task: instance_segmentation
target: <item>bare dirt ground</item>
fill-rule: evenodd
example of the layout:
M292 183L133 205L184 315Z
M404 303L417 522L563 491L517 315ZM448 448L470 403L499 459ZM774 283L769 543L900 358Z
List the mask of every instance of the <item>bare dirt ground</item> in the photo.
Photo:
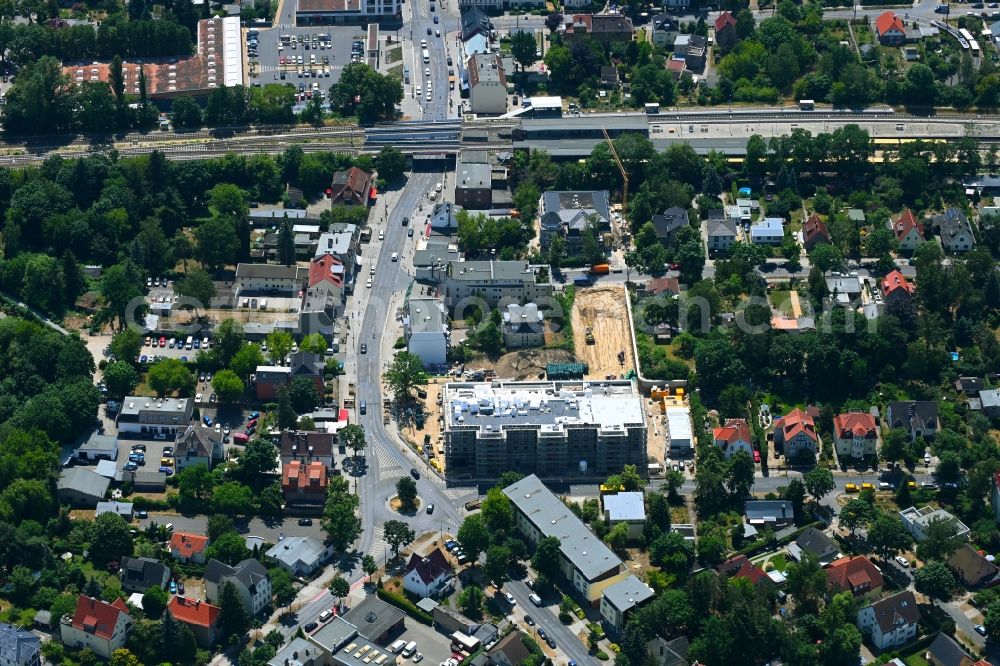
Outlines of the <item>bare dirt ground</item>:
M441 413L441 407L436 404L441 388L448 379L442 378L431 378L426 387L427 395L422 401L426 417L422 429L417 429L412 423L400 429L400 435L422 455L425 435L430 435L433 449L431 460L436 460L438 469L444 472L443 440L441 436L441 424L438 419Z
M635 367L631 352L631 336L623 288L615 286L576 289L572 318L574 344L578 358L589 365L589 378L604 378L609 375L620 376ZM586 344L585 333L587 327L592 328L595 340L595 344ZM625 351L625 364L618 363L618 354Z
M538 379L539 374L544 375L548 363L565 363L575 361L574 356L570 351L559 349L530 349L508 353L499 358L494 367L498 379L508 379L521 380Z

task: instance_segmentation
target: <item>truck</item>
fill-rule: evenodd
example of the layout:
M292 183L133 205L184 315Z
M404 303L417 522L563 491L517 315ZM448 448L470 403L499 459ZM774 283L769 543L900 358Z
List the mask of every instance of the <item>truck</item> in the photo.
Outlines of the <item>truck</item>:
M659 113L660 109L658 103L647 103L644 105L645 109L645 113L648 115L655 115Z
M348 383L348 394L344 401L343 406L348 409L353 408L355 404L355 383Z
M589 273L596 275L606 275L610 273L610 264L595 264L589 269Z
M591 285L592 281L590 277L586 275L578 275L573 278L573 282L574 286L581 287L586 287Z
M361 242L365 243L370 242L372 235L372 231L370 227L366 227L361 230L360 237Z
M595 338L591 327L587 327L585 331L585 340L587 344L595 344Z

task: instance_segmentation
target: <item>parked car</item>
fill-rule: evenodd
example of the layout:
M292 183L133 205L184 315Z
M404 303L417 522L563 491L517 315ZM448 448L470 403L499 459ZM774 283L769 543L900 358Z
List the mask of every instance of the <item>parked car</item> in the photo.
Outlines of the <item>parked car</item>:
M314 523L313 522L311 518L302 518L298 519L298 525L301 526L310 526Z

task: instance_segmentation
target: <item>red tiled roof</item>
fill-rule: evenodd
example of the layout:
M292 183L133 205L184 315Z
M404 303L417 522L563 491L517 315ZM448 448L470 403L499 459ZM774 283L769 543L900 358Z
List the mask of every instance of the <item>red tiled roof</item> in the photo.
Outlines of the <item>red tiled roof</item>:
M84 595L79 595L76 608L72 621L73 628L93 634L105 639L110 639L122 613L128 616L128 609L124 601L120 597L110 604L103 601Z
M208 544L209 540L208 536L184 532L174 532L171 537L170 546L171 551L178 551L179 557L188 558L195 554L203 552Z
M725 11L717 17L715 21L715 30L717 34L726 27L730 25L734 27L736 26L737 22L734 16L729 11Z
M876 437L876 425L874 417L870 413L856 412L838 414L834 419L834 428L836 433L846 433L842 437L849 435L873 439Z
M832 563L827 570L828 580L831 585L842 590L852 590L867 583L869 589L876 589L882 587L884 583L881 573L869 559L863 556L841 559Z
M175 620L187 624L210 628L217 622L221 609L204 601L173 596L168 604L167 609Z
M676 277L661 277L650 280L646 285L646 291L652 294L658 294L664 291L668 291L673 294L680 294L679 282Z
M897 15L889 10L878 17L875 22L877 34L880 36L893 29L897 30L901 33L905 33L905 27L903 22Z
M309 268L308 286L312 287L325 280L330 282L338 287L342 287L344 274L342 260L328 253L311 260Z
M713 435L716 442L723 441L728 445L741 440L751 443L751 435L748 423L743 419L728 419L723 427L713 429Z
M787 441L804 432L810 439L817 440L817 436L813 417L800 409L796 408L784 416L775 421L775 429L779 428L783 430L785 439Z
M428 556L422 556L416 553L412 554L406 566L405 573L408 576L411 572L415 571L421 580L426 584L431 584L441 576L451 571L451 567L443 554L439 548L435 548Z
M335 203L347 203L361 205L366 204L371 187L371 174L356 167L352 167L344 171L335 172L332 178L331 192L331 201Z
M802 231L803 235L803 241L807 246L820 237L829 243L831 239L827 227L817 214L814 213L804 222Z
M898 289L903 289L911 295L916 289L907 280L899 270L893 270L882 279L882 290L884 295L887 296Z
M325 494L328 484L328 479L326 465L318 460L305 464L298 460L294 460L283 468L282 483L283 489L290 490L300 490L308 493Z
M735 578L747 578L755 585L763 581L771 581L766 573L758 566L750 562L746 555L740 554L726 561L717 567L717 571Z
M924 239L924 225L917 221L911 210L907 207L901 214L897 220L892 224L892 230L897 240L902 241L909 233L912 229L916 229L919 237Z

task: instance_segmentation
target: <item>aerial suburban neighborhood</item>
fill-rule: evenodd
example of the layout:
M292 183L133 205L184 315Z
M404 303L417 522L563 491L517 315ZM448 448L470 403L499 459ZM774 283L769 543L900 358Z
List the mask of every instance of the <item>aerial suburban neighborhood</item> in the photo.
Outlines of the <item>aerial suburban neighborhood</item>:
M8 3L0 13L0 572L0 666L403 666L696 666L1000 666L1000 8L996 2L846 3L814 0L616 2L471 0L245 0Z

